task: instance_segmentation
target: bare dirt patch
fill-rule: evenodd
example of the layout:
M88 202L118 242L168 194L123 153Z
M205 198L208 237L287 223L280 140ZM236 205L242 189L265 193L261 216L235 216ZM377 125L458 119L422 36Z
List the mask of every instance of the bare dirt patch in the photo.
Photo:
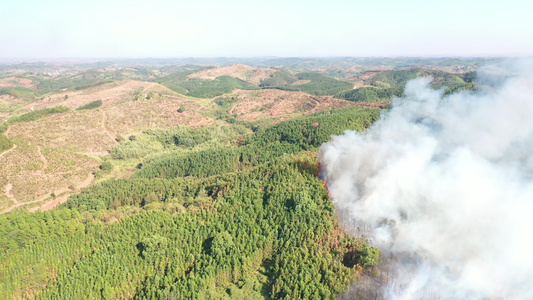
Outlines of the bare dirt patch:
M163 128L180 125L195 127L210 123L212 120L197 112L198 103L184 97L164 96L154 100L143 99L136 101L125 102L117 105L89 110L77 111L53 115L33 122L19 123L10 126L10 136L24 139L36 144L94 155L105 155L110 148L117 143L115 139L120 135L126 136L139 131L139 128ZM181 106L186 106L187 110L183 112L177 112Z
M359 79L364 80L370 79L371 78L380 73L379 71L368 71L359 76Z
M272 69L256 68L249 66L241 64L231 64L233 65L206 70L195 73L189 75L188 78L197 78L204 79L213 80L220 76L225 76L223 75L234 77L246 81L255 83L259 83L263 79L265 79L277 71L276 69Z
M310 80L298 80L294 82L290 85L300 85L304 84L309 83L312 81Z
M49 209L66 200L69 195L93 181L86 179L88 174L97 168L100 162L80 153L95 155L107 155L110 148L117 143L116 139L119 134L126 137L130 134L146 128L162 128L180 125L195 127L203 126L214 121L200 113L200 105L193 99L168 95L164 95L149 99L124 102L117 105L88 110L70 112L52 115L35 121L11 124L8 129L9 136L16 146L0 155L0 186L4 190L0 198L0 208L5 212L21 206L25 207L39 205L31 209ZM183 106L187 107L186 111L179 112ZM54 193L55 197L50 196Z
M24 101L15 97L11 95L0 95L0 106L15 106L19 104L24 103Z
M11 183L8 183L4 188L4 192L7 197L12 201L15 203L13 204L18 204L18 202L15 197L11 194L11 191L13 187Z
M363 73L359 75L350 78L347 80L360 81L364 82L364 81L369 79L380 73L382 71L377 71L373 70L371 71L366 71Z
M82 181L87 177L88 170L92 170L97 167L99 163L95 160L83 155L73 153L59 149L49 148L44 146L32 144L19 139L15 139L17 147L0 157L0 186L4 187L3 193L10 202L8 205L0 205L4 207L9 206L8 211L19 206L44 200L49 197L52 192L62 192Z
M88 187L94 180L95 178L93 173L90 173L85 180L77 184L74 189L70 188L64 188L59 191L56 191L55 194L59 195L51 200L37 207L30 209L31 212L34 212L38 210L45 211L49 210L67 201L69 196L73 194L81 191L81 189Z
M72 186L68 187L63 187L58 190L54 190L54 194L58 194L60 196L55 197L44 195L34 200L26 202L18 202L13 196L9 194L10 188L12 187L9 183L5 188L5 192L8 197L13 201L13 205L9 205L0 212L0 214L5 213L22 206L26 206L25 207L37 204L37 206L31 208L30 211L34 212L38 210L45 211L52 209L58 205L67 201L69 196L75 193L80 192L83 188L87 187L92 183L95 178L91 172L84 181L79 183L76 187Z
M12 77L8 77L6 78L0 79L0 87L23 87L32 89L35 88L35 84L31 79Z

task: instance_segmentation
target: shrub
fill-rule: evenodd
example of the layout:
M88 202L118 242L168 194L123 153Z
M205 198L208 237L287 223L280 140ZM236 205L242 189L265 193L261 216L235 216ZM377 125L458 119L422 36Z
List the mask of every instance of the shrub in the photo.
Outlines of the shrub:
M4 135L0 133L0 152L2 152L9 149L13 146L13 144L10 139L9 139Z
M102 100L95 100L97 101L93 101L86 104L77 108L76 110L80 110L93 109L101 106L102 104Z
M33 121L47 116L52 114L61 113L65 112L69 110L69 108L65 106L57 106L59 107L47 108L45 109L32 111L10 119L9 118L8 123L15 123L20 122Z
M113 167L112 163L109 161L105 161L101 164L100 169L102 170L107 171L112 169Z

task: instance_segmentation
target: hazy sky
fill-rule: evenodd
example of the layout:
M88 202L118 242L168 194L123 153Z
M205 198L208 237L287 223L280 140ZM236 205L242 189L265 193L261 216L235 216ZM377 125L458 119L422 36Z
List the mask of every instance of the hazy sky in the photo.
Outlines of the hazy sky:
M424 56L533 55L533 0L509 0L505 1L455 0L439 1L423 0L374 0L354 1L332 0L325 1L301 0L290 1L220 0L173 1L161 0L140 1L86 0L0 0L0 42L0 58L79 58L102 57L171 57L268 56Z

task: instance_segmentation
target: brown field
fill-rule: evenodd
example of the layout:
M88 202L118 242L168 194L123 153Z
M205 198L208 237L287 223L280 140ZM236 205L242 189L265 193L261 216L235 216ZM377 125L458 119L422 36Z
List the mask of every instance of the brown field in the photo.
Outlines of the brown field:
M125 102L117 105L88 110L74 111L55 115L33 122L17 123L10 126L10 137L24 139L35 144L93 155L106 155L111 146L116 144L116 139L118 135L126 136L148 127L162 128L180 125L185 125L195 127L210 123L212 120L197 112L195 108L197 104L193 101L183 97L165 96L158 99L142 100ZM178 110L183 104L189 109L179 114Z
M236 96L240 99L228 112L228 113L237 115L237 119L247 121L255 121L270 118L276 118L280 121L311 113L338 108L352 106L382 107L387 105L382 104L353 102L334 98L330 96L314 96L304 92L285 91L274 89L266 89L268 90L256 91L236 90L231 96Z
M86 178L101 162L86 155L107 155L110 147L116 144L115 138L119 134L128 135L141 127L153 127L162 128L181 124L194 127L203 125L213 121L194 111L176 112L180 106L179 102L169 100L152 103L148 100L133 102L98 110L74 112L55 115L34 122L20 123L10 126L9 136L17 146L3 153L0 157L0 185L3 189L4 195L0 208L7 208L7 211L24 204L44 201L40 206L43 210L53 207L48 202L58 203L64 201L69 194L85 186ZM59 199L50 198L50 193L55 193Z
M70 92L67 99L61 94L52 95L49 99L33 104L34 109L65 105L74 108L98 99L103 99L103 104L100 108L55 114L35 121L11 124L5 134L16 144L13 148L0 154L0 214L22 206L34 210L38 209L47 210L66 200L69 195L90 184L94 178L91 173L101 164L98 159L89 156L101 156L109 154L109 149L116 144L117 135L127 136L147 128L162 128L180 125L196 127L208 124L214 121L200 113L206 108L199 106L201 101L181 96L155 83L132 81L122 81L81 91ZM145 99L148 92L153 92L152 99ZM181 114L178 109L183 106L187 108ZM57 197L50 197L53 192Z
M6 78L0 79L0 87L23 87L32 89L35 88L35 85L31 79L12 77L8 77Z
M163 86L156 83L130 80L114 82L78 91L71 91L55 94L33 103L24 106L28 111L33 107L34 110L59 106L66 106L72 109L75 109L90 102L98 100L102 100L102 107L112 106L120 103L137 99L144 99L150 91L156 95L160 94L171 95L178 95L178 94Z
M231 64L233 65L206 70L195 73L189 75L188 78L196 78L213 80L220 76L224 76L225 75L237 78L246 81L255 83L259 83L263 79L267 78L278 70L274 69L270 69L256 68L249 66L241 64Z
M88 173L99 165L97 161L86 156L58 149L45 147L29 143L23 140L14 139L14 143L18 146L0 156L0 186L3 192L4 203L0 204L3 213L12 209L29 203L42 201L50 197L51 193L59 194L75 187L88 176Z

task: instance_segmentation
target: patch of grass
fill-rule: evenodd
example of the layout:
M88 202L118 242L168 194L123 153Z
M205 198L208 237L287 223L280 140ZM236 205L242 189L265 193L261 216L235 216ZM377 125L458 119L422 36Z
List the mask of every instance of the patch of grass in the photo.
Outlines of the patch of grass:
M97 101L93 101L86 104L77 108L76 110L81 110L92 109L100 107L102 104L102 100L95 100Z
M0 193L0 211L1 211L9 207L13 204L13 201L3 193Z
M92 83L86 84L81 85L74 87L74 90L80 90L87 89L103 85L109 83L114 82L110 80L103 80L105 81L100 81Z
M0 133L0 153L13 147L13 144L11 140L4 135L5 134Z
M129 137L131 139L121 144L115 146L111 148L111 157L114 159L120 159L122 160L134 158L140 158L154 152L158 152L164 150L163 145L155 138L149 135L141 134L142 135L132 136L136 138Z
M48 108L29 112L16 117L11 118L8 120L8 124L12 124L14 123L32 121L45 117L49 115L66 112L67 111L69 111L69 108L65 106L57 106L59 107Z

